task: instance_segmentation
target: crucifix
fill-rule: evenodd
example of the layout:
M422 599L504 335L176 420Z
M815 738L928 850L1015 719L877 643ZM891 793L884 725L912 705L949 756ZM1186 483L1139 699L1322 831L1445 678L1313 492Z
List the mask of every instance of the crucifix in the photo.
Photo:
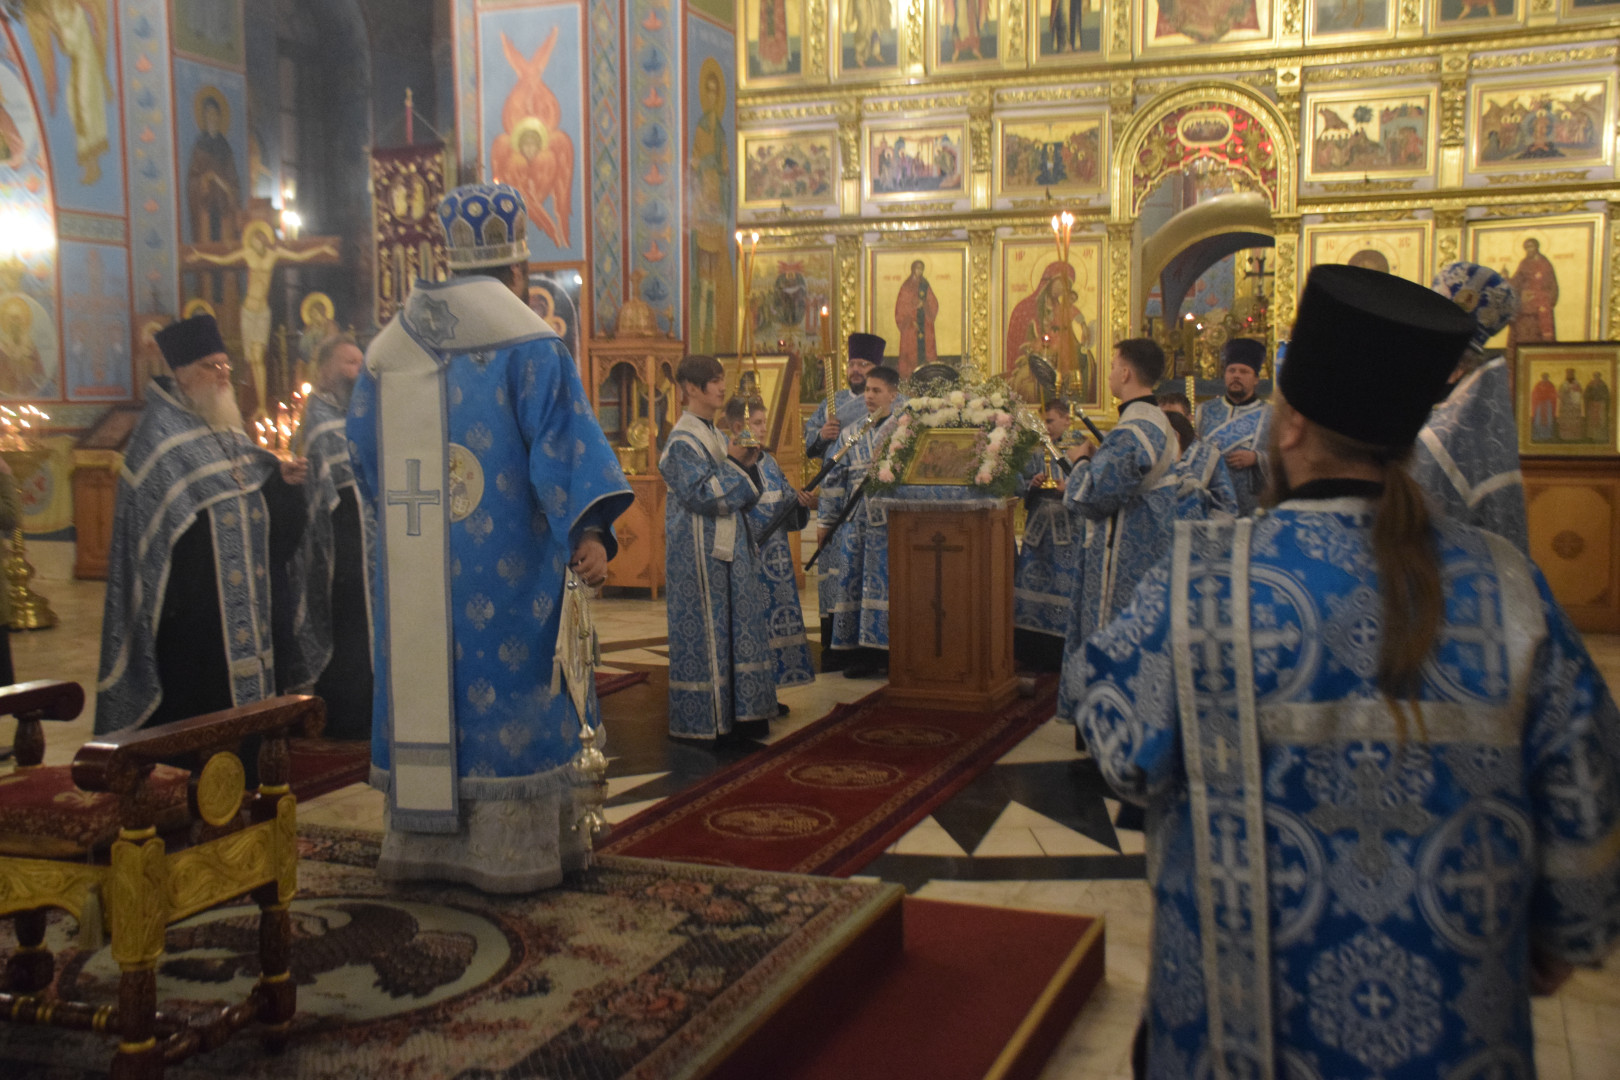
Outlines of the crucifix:
M962 545L946 546L946 539L942 532L936 531L931 538L931 544L918 550L931 551L934 556L934 594L930 604L934 617L934 657L941 657L943 653L943 628L945 613L945 607L943 601L943 554L965 551Z
M341 238L317 235L303 239L278 238L268 221L258 219L249 222L243 229L240 247L233 247L231 243L195 243L181 246L183 266L194 270L204 265L223 267L245 267L248 273L247 290L240 306L239 321L243 350L252 376L255 394L254 416L269 416L266 360L272 327L269 296L275 270L280 263L339 263Z

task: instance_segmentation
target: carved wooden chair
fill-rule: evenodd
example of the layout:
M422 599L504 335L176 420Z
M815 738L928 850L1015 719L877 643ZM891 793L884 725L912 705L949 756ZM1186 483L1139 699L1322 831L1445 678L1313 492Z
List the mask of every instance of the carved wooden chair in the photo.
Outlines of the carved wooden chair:
M267 1025L263 1040L272 1051L282 1048L295 1008L296 988L289 976L291 940L289 904L296 891L296 815L289 783L289 735L317 735L324 722L324 705L318 697L288 696L147 729L114 733L83 745L70 766L44 767L43 720L73 720L83 708L84 692L75 683L40 681L0 688L0 714L17 716L16 771L0 775L0 917L13 917L19 946L7 960L0 995L0 1020L111 1033L121 1038L110 1069L113 1080L154 1080L166 1067L219 1044L256 1019ZM245 1001L191 1023L156 1010L156 973L169 924L249 894L259 904L260 978ZM49 996L55 960L44 944L48 908L66 910L89 932L110 931L111 954L122 970L117 1004L96 1007ZM248 795L237 748L244 737L263 736L258 758L260 786ZM193 773L162 762L195 755L201 766Z

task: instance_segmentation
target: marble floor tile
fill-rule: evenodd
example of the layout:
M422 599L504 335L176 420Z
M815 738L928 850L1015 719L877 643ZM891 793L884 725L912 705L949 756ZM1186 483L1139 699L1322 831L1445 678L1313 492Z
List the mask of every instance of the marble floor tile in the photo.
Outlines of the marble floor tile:
M936 855L965 857L967 853L931 815L918 824L887 850L897 854Z

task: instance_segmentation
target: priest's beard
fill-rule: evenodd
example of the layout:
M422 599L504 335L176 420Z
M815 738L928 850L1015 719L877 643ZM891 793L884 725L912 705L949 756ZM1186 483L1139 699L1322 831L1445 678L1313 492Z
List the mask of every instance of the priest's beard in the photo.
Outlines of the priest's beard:
M217 430L243 432L245 424L232 388L210 386L184 394L186 404L212 428Z
M352 379L340 375L333 378L322 387L346 412L357 382L357 378Z

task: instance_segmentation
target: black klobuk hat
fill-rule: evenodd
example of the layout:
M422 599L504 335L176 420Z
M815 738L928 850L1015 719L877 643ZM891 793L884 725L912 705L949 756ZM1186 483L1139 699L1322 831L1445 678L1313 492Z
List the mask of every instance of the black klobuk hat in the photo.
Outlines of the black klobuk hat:
M1413 442L1473 334L1474 320L1452 302L1429 289L1390 274L1345 265L1319 265L1307 277L1278 384L1289 405L1314 422L1347 437L1376 446L1401 447Z
M849 359L863 359L875 365L882 365L886 343L885 339L869 333L857 332L848 336L847 349Z
M171 369L177 369L215 354L227 352L214 316L204 313L171 324L154 334L154 340Z

